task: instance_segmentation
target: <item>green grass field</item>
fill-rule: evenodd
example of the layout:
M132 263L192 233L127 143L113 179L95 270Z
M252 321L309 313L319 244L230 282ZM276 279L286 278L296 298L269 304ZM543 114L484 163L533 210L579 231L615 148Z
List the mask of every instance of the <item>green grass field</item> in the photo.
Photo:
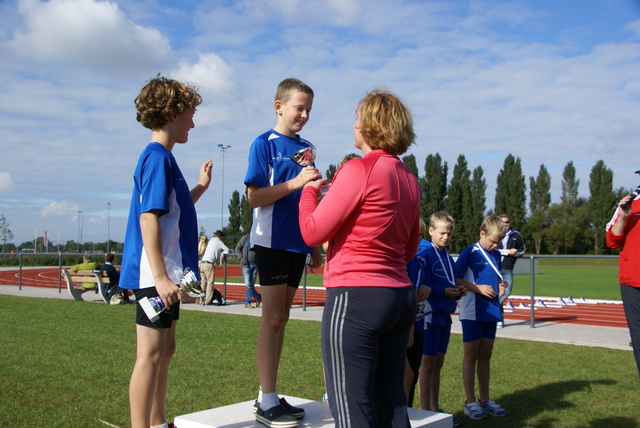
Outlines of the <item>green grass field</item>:
M4 427L105 427L99 419L121 427L129 426L128 383L135 356L134 306L115 306L49 299L35 299L0 295L1 338L3 353L1 369L0 418ZM460 413L464 398L460 373L461 337L453 334L443 372L441 406L462 418L465 426L484 427L615 427L628 428L640 426L637 392L638 378L632 353L625 351L500 339L496 342L492 363L491 396L511 412L507 417L472 422ZM258 384L255 363L255 341L259 318L184 310L178 328L178 350L172 364L167 403L167 416L172 420L175 416L256 398ZM290 321L279 376L279 391L284 394L319 400L324 392L319 340L320 324L312 321Z

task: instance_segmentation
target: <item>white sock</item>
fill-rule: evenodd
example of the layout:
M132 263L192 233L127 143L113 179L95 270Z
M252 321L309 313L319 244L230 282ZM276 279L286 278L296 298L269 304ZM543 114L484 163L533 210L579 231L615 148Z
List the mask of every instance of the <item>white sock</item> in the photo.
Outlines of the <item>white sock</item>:
M274 393L263 393L262 397L262 401L260 403L260 408L263 410L267 410L279 405L280 404L279 399L277 392L272 392Z
M257 400L260 404L262 401L262 389L260 385L259 389L258 398Z
M150 428L168 428L168 423L166 422L160 425L151 426Z

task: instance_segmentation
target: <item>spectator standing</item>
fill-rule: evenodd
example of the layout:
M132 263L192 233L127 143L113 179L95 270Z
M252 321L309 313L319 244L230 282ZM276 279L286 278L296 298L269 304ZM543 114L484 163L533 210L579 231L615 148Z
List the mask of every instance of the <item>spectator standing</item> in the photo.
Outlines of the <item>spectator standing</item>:
M229 250L222 240L225 236L221 230L217 230L209 241L202 257L200 266L201 278L201 285L205 293L206 291L204 305L215 305L225 303L218 299L217 303L214 298L215 284L215 268L226 256L229 252Z
M245 308L254 308L251 304L251 298L255 299L256 304L255 308L259 307L262 302L262 296L255 290L255 286L257 274L257 266L255 262L255 252L251 249L250 242L250 238L249 234L245 234L238 243L235 248L235 253L240 259L246 289Z
M640 374L640 223L640 198L639 194L640 185L635 194L628 195L620 201L613 217L606 227L606 245L611 248L621 248L619 259L619 272L618 276L620 285L621 296L631 336L631 341L639 376Z
M513 269L517 259L525 253L526 249L523 238L520 233L511 227L509 215L505 214L499 215L508 231L503 239L502 239L498 248L502 257L501 261L502 265L502 273L503 279L507 284L504 294L499 298L501 319L496 326L501 329L504 325L504 303L511 294L513 285Z

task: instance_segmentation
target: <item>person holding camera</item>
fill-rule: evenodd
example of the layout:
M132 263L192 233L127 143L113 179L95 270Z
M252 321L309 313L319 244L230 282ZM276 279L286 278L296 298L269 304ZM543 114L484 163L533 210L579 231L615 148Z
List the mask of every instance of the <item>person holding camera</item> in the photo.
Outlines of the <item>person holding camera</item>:
M640 375L640 223L640 185L635 192L621 199L613 217L606 227L606 243L609 248L621 248L619 256L619 279L621 295L627 321L630 331L631 341L639 375Z

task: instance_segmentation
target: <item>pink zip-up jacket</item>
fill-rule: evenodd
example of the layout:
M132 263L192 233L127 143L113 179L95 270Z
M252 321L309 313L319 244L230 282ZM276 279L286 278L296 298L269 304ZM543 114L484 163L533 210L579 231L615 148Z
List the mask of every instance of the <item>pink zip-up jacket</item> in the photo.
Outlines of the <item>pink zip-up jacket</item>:
M317 246L329 241L324 272L324 287L348 287L357 286L398 288L412 285L407 274L406 265L415 256L420 238L419 231L419 212L420 190L417 178L404 165L397 156L391 155L381 150L373 150L361 159L351 160L341 167L335 175L329 191L318 205L316 201L317 190L311 186L304 188L299 205L299 218L302 235L308 245Z

